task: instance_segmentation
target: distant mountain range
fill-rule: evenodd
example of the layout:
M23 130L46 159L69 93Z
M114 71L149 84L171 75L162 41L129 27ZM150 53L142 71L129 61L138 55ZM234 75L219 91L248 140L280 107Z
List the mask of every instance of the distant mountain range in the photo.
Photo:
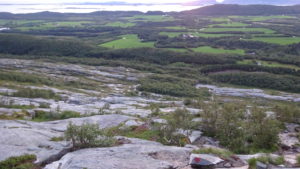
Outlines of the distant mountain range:
M243 5L223 4L219 4L215 5L207 6L204 7L188 11L184 11L180 13L186 14L199 15L281 15L296 14L300 14L300 5L288 6L283 6L263 5Z
M300 0L225 0L221 3L216 1L217 0L191 0L190 2L184 3L168 3L160 2L152 3L138 2L134 3L122 1L117 1L97 2L88 2L88 0L86 0L86 2L63 2L60 4L71 5L120 5L118 6L127 5L137 5L135 6L144 5L177 5L198 6L203 6L217 4L229 4L250 5L256 4L267 5L278 5L283 6L300 4ZM40 3L18 3L18 4L6 2L7 3L1 3L0 1L0 5L39 5ZM50 2L46 4L51 4L51 2ZM46 3L41 3L43 4L45 4Z
M169 12L151 11L146 14L155 15L172 14L195 15L205 15L209 16L224 15L240 15L244 16L257 15L300 15L300 5L285 6L265 5L247 5L225 4L217 4L213 5L210 5L195 9L187 11L177 12ZM86 13L82 14L78 13L68 13L46 12L33 13L23 14L14 14L6 12L0 12L0 19L10 19L17 18L22 16L23 19L30 18L40 19L43 18L49 18L63 16L70 16L70 17L74 16L87 15L91 16L108 15L139 15L144 13L138 11L96 11L98 12Z
M221 3L216 2L216 0L195 0L197 1L193 1L183 4L186 5L197 6L201 5L222 4L234 4L247 5L256 4L273 5L279 5L283 6L288 5L293 5L300 4L300 0L225 0Z

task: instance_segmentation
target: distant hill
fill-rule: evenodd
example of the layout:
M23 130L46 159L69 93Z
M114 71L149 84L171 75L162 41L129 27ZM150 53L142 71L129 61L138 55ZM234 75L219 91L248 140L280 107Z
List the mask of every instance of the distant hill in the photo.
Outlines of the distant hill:
M102 16L125 16L140 15L144 13L137 11L99 11L88 13L62 13L45 11L43 12L32 13L22 14L14 14L6 12L0 12L0 19L55 19L67 17L72 17L89 16L93 17ZM162 12L157 11L154 11L146 13L150 15L153 14L165 14Z
M300 1L298 0L225 0L224 3L231 4L241 4L246 5L253 4L257 4L274 5L293 5L300 4Z
M260 4L261 5L282 5L280 6L289 5L293 5L300 4L300 1L298 0L223 0L225 1L221 4L233 4L246 5ZM206 5L211 4L209 5L216 4L220 4L214 0L195 0L184 4L189 5Z
M219 4L215 5L207 6L200 8L196 9L182 12L183 14L204 15L279 15L296 14L300 14L300 5L290 6L283 6L263 5L243 5L223 4Z

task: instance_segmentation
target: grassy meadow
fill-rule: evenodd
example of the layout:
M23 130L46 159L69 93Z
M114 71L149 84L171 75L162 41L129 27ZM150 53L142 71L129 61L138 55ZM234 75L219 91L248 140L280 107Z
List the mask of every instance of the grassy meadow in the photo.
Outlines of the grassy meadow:
M117 49L132 48L149 47L154 47L154 43L152 42L141 42L137 35L133 34L128 34L120 37L121 39L116 40L99 45L102 47Z

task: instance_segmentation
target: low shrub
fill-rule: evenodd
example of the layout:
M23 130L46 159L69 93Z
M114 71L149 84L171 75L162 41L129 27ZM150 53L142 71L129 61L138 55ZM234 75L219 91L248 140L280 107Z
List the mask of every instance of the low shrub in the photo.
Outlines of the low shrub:
M50 141L59 142L64 140L64 137L52 137L50 140Z
M38 169L39 167L32 162L36 161L36 156L31 154L26 154L26 155L11 157L5 160L0 162L0 168L3 169L33 169Z
M69 124L66 131L65 132L65 138L67 141L71 141L74 149L86 148L93 147L107 147L112 146L116 144L116 140L113 137L109 136L105 130L99 128L99 124L90 124L86 123L81 125L77 125L70 123Z
M204 89L198 89L193 86L197 83L194 81L188 80L181 78L169 76L165 75L165 76L161 75L159 76L153 76L145 78L139 82L142 84L138 87L138 90L146 92L150 92L160 94L173 96L180 97L194 97L205 96L209 95L209 94L208 90Z
M216 103L211 103L211 105L208 104L202 107L203 111L201 115L202 121L199 123L205 135L216 138L220 143L223 146L236 153L247 154L247 153L268 152L272 152L278 150L278 142L279 140L278 135L281 129L280 128L281 125L276 118L267 115L264 110L256 107L248 108L244 105L229 103L224 104L220 105ZM244 113L248 111L248 114Z
M203 149L194 150L193 153L198 154L211 154L216 155L222 158L228 158L232 156L233 154L233 153L227 150L212 148L201 148Z
M297 161L297 165L300 165L300 155L298 155L296 159Z
M36 111L35 110L35 114L32 118L33 121L47 121L58 120L72 118L76 118L81 117L81 114L78 112L71 111L55 112Z
M36 89L26 88L22 88L20 89L16 92L12 94L13 97L17 97L32 98L37 98L52 99L59 100L61 99L59 95L58 95L54 92L52 90Z
M50 104L48 103L40 103L39 108L50 108Z
M269 164L276 165L276 166L281 165L285 163L283 156L281 156L274 158L269 155L265 155L267 156L262 156L257 158L253 158L248 160L249 167L252 169L256 168L256 164L257 162L261 162L265 164Z

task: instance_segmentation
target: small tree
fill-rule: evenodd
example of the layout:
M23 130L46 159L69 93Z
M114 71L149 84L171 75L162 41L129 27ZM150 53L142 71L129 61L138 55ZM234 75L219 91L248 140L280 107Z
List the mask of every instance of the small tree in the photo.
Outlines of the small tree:
M286 105L279 104L275 106L274 110L276 113L277 119L282 122L293 123L300 123L300 109L298 105L294 104L290 104Z
M212 104L208 104L202 103L200 107L201 107L203 111L201 115L202 120L201 121L201 127L205 134L209 136L213 137L216 135L217 125L217 121L221 113L221 109L220 109L218 104L215 102L210 103Z
M166 125L162 125L160 128L160 136L163 142L170 145L175 145L184 146L184 145L187 140L186 141L186 136L189 136L192 128L194 127L194 124L192 123L193 115L189 114L191 113L185 109L177 109L174 113L173 112L169 118L168 117L167 123ZM184 135L177 132L181 129L185 132Z
M268 117L264 110L259 109L255 107L254 107L251 112L248 123L248 131L249 137L251 137L253 142L252 143L252 147L256 148L257 149L275 149L278 142L278 135L280 131L280 127L279 129L280 123L276 119L272 117Z
M79 148L98 147L106 147L111 146L115 144L115 139L112 139L114 138L108 136L104 130L100 129L98 124L90 124L86 123L81 125L75 125L71 123L69 123L69 124L66 131L65 132L65 137L67 141L71 141L73 146L73 148L77 149Z
M226 146L232 150L237 152L242 150L244 148L245 144L245 138L244 136L245 130L243 129L243 125L244 111L239 105L233 104L225 104L223 107L221 112L217 120L217 125L216 136L220 141L221 144Z

